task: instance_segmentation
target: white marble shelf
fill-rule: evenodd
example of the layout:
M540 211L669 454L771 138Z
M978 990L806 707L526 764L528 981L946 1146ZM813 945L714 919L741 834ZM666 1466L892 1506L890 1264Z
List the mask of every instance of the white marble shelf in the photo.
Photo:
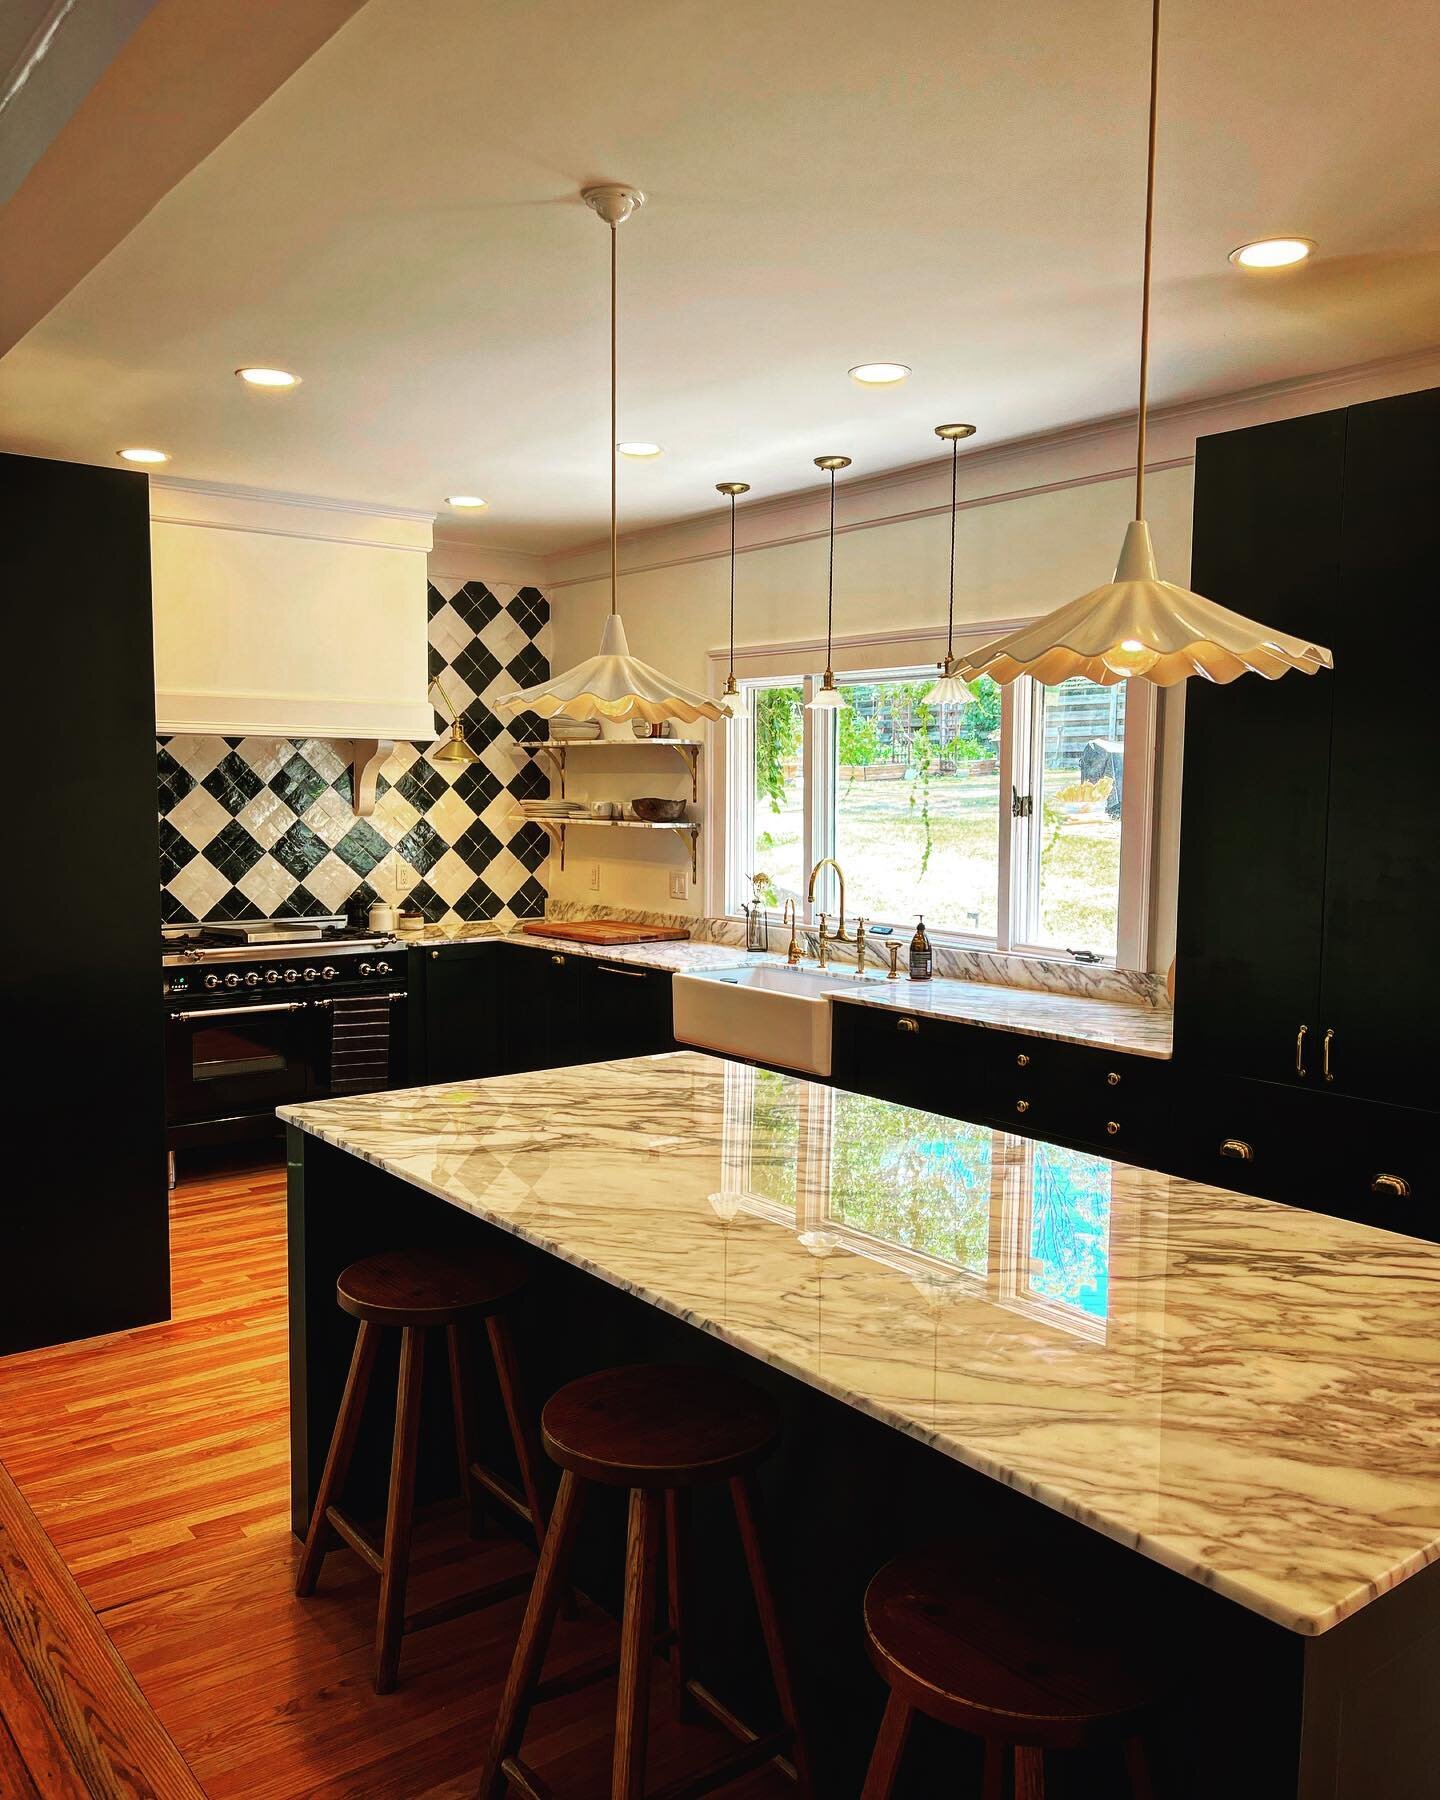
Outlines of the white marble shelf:
M691 1052L282 1108L283 1119L705 1331L1297 1633L1322 1634L1440 1557L1440 1247Z

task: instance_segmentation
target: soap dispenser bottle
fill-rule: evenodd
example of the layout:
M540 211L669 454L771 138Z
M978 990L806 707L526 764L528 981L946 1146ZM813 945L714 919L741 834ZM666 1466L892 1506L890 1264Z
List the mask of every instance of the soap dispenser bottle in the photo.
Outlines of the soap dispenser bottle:
M918 918L917 928L909 947L909 976L912 981L927 981L933 977L933 954L932 947L924 928L923 915Z

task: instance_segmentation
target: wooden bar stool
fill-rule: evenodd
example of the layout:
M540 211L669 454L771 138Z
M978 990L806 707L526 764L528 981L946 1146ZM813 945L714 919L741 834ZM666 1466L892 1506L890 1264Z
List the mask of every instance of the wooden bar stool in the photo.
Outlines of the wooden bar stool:
M405 1612L425 1344L429 1332L444 1328L448 1348L456 1444L462 1492L476 1521L482 1493L487 1493L529 1524L540 1544L549 1518L538 1478L541 1465L534 1423L524 1404L507 1310L529 1279L526 1263L504 1249L394 1251L367 1258L344 1269L337 1282L337 1303L360 1321L349 1374L297 1573L296 1595L314 1594L325 1555L339 1537L381 1578L373 1688L387 1694L396 1684L402 1636L524 1591L530 1579L524 1572L409 1615ZM383 1546L378 1546L340 1506L383 1329L401 1331L396 1413ZM521 1494L474 1457L474 1394L467 1350L467 1329L483 1319L521 1477Z
M558 1493L495 1725L479 1791L482 1800L496 1800L510 1784L529 1800L551 1793L518 1755L532 1706L614 1672L618 1660L607 1656L548 1681L540 1679L557 1609L563 1598L581 1509L590 1484L629 1489L628 1531L611 1790L612 1800L644 1800L651 1660L659 1649L668 1652L677 1718L699 1706L740 1740L739 1747L694 1778L673 1785L690 1800L771 1761L795 1780L798 1796L811 1800L813 1790L785 1645L758 1533L753 1472L777 1441L779 1420L769 1401L745 1383L717 1371L690 1367L639 1365L613 1369L579 1379L556 1392L541 1412L543 1447L562 1470ZM693 1488L724 1482L729 1488L783 1723L775 1731L757 1734L687 1672L686 1634L689 1497ZM656 1574L664 1538L668 1618L665 1630L655 1631Z
M1084 1621L1060 1618L1055 1587L1042 1591L1006 1565L985 1565L979 1557L932 1553L897 1558L872 1578L863 1603L870 1658L891 1690L860 1800L888 1800L894 1790L915 1712L970 1733L984 1740L983 1800L1003 1800L1006 1764L1013 1757L1015 1800L1044 1800L1044 1753L1114 1745L1123 1757L1134 1800L1153 1800L1143 1734L1157 1701L1156 1677L1146 1666L1144 1643L1118 1648L1104 1629L1087 1629Z

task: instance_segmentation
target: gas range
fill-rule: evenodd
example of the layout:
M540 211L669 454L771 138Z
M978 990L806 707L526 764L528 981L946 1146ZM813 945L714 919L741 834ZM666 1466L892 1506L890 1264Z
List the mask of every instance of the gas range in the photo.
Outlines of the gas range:
M163 990L166 997L206 997L249 992L314 987L346 987L405 977L405 948L395 936L350 926L343 917L309 920L242 922L209 921L162 929Z

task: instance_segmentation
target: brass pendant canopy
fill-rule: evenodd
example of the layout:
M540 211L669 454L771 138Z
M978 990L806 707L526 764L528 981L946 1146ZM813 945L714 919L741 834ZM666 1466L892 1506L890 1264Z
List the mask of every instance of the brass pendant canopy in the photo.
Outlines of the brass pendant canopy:
M1250 670L1272 680L1293 669L1307 675L1334 665L1329 649L1274 630L1159 577L1144 510L1144 496L1158 113L1160 0L1152 0L1149 107L1134 510L1113 579L1026 627L959 659L956 671L969 681L986 674L1004 686L1024 673L1049 686L1080 676L1105 686L1136 677L1166 687L1193 676L1224 684Z
M845 701L835 684L832 666L835 523L835 484L838 471L851 465L851 458L841 455L827 455L814 458L815 466L828 473L830 479L827 581L827 628L826 663L822 685L807 704L807 710L834 710L845 706Z

